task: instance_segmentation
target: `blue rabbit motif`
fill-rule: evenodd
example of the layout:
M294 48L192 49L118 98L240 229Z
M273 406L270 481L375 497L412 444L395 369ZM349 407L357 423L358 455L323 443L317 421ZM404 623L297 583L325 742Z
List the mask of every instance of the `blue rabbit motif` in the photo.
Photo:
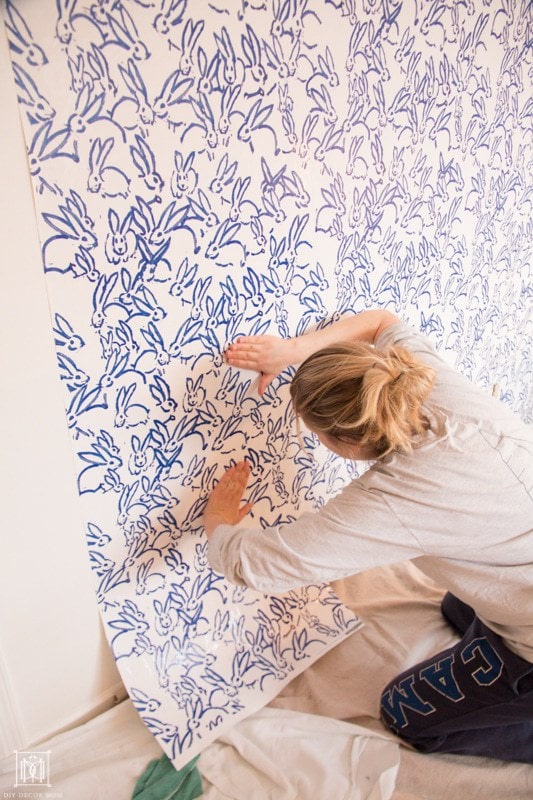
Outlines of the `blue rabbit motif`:
M9 37L10 48L15 54L23 56L29 66L36 67L43 66L48 63L48 59L44 50L35 40L31 31L22 14L10 0L6 0L6 6L5 10L6 16L5 24Z

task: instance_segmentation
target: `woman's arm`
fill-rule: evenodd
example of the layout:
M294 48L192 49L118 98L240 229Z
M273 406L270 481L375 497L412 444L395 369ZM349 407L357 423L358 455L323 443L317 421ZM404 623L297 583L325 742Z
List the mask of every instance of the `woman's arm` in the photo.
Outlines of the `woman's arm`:
M259 385L259 391L261 395L271 381L282 371L289 366L301 363L316 351L335 343L349 341L361 341L373 343L384 329L400 320L387 310L376 309L345 317L329 326L297 337L286 339L266 335L260 336L241 337L226 350L226 359L229 364L238 368L254 370L262 374Z

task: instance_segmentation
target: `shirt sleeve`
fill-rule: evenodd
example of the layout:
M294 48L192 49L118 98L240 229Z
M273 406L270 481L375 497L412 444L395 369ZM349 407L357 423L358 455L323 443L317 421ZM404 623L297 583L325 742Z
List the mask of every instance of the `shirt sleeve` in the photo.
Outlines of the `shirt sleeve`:
M409 530L405 528L388 505L383 493L364 486L366 474L354 481L316 513L306 512L293 522L261 529L252 529L223 525L218 526L209 539L208 557L212 568L226 576L231 582L269 593L283 592L303 585L326 582L369 569L376 566L408 559L421 555L422 550Z
M437 352L428 338L404 322L398 322L389 326L377 337L375 345L378 350L385 351L396 345L403 347L435 370L436 378L429 402L434 409L439 409L451 422L467 418L471 420L493 420L501 416L508 417L509 411L503 404L493 398L487 390L475 384L451 365L441 354Z
M444 367L454 371L453 367L437 352L429 339L424 335L406 323L402 322L397 322L385 328L375 341L375 345L378 350L385 351L396 345L402 346L413 354L419 356L425 362L437 369Z

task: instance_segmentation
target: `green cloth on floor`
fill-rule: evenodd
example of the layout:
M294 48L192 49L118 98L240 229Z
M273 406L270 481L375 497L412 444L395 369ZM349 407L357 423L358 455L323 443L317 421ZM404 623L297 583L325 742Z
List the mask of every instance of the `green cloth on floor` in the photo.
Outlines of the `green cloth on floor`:
M137 782L131 800L193 800L203 794L202 780L199 772L195 765L199 756L193 759L180 770L176 770L172 763L165 754L158 760L151 761Z

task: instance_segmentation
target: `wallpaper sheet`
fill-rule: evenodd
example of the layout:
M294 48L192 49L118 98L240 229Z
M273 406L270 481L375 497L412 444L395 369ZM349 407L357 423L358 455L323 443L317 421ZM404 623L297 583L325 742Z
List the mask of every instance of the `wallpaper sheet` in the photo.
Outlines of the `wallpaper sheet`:
M358 472L327 452L309 435L298 438L288 399L289 370L259 398L253 375L228 368L220 354L237 335L266 332L286 337L371 306L387 307L423 330L460 370L488 389L498 382L503 399L526 418L531 418L530 320L531 170L530 12L527 0L430 0L202 0L6 0L4 14L27 147L59 368L76 460L89 554L106 631L124 680L141 717L179 767L230 724L268 701L287 681L360 625L326 584L300 588L281 596L267 596L232 586L208 568L201 516L208 493L227 466L246 456L253 469L246 500L254 501L253 524L287 522L304 510L317 508Z

